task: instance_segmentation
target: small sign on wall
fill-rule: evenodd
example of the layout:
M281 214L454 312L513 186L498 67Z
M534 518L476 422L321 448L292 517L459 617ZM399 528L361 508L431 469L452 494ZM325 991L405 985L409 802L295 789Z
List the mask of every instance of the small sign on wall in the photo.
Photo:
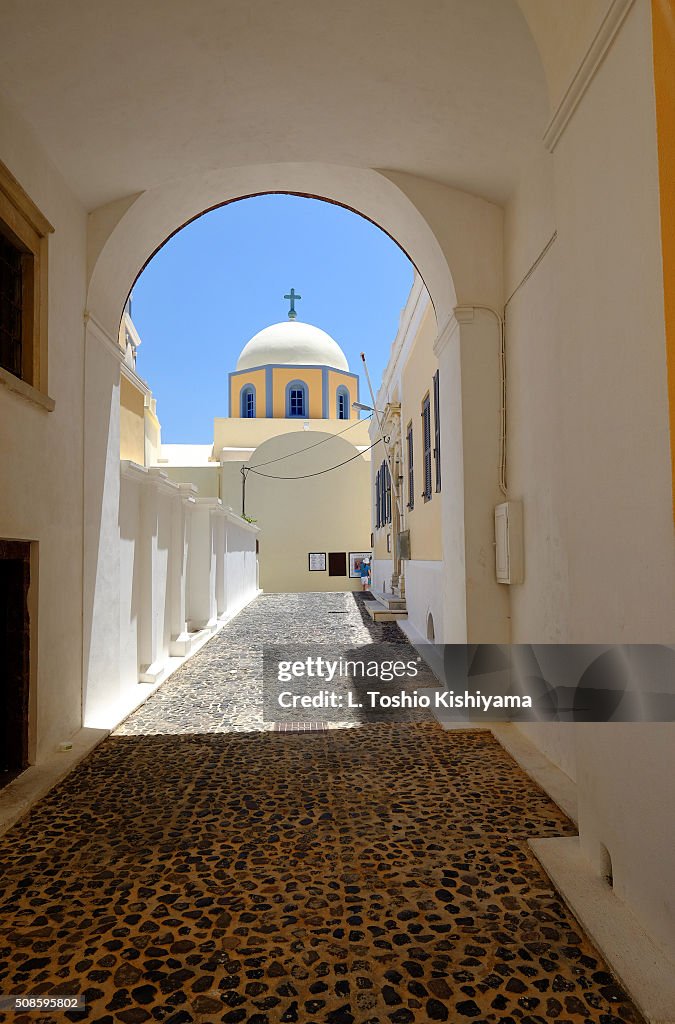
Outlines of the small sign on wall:
M326 552L315 552L308 554L308 563L309 571L326 571Z

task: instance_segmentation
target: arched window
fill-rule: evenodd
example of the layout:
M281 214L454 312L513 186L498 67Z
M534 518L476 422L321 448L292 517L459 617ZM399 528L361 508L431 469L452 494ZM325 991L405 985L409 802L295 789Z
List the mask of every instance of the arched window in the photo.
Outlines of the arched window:
M336 399L336 406L337 418L346 420L350 418L350 396L346 386L339 386L337 390Z
M249 384L241 388L240 397L240 416L243 418L255 418L256 414L255 405L255 389L253 385Z
M286 388L286 414L288 418L307 417L308 413L308 389L306 383L300 380L290 381Z

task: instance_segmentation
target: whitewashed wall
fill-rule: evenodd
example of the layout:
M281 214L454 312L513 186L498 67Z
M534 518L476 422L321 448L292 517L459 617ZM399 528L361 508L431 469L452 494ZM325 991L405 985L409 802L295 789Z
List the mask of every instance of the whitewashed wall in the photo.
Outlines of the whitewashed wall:
M405 577L405 589L409 623L417 634L424 640L428 639L427 628L429 615L433 617L434 633L433 643L443 643L444 608L443 604L444 594L444 562L429 560L406 560L404 565Z
M104 689L92 688L87 695L86 724L108 727L118 721L149 693L144 684L158 684L193 649L258 594L257 582L256 527L240 519L216 499L198 497L193 485L172 483L159 468L144 468L129 462L122 462L120 476L118 549L108 554L109 561L116 561L119 575L118 626L106 633L110 670L107 675L116 679ZM114 662L117 636L119 640L119 666Z

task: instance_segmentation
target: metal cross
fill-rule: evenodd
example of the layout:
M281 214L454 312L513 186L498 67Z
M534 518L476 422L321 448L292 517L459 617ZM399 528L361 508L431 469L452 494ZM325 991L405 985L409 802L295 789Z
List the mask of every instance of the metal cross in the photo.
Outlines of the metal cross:
M288 315L289 319L293 320L297 318L297 313L295 309L295 301L302 298L300 295L295 293L295 289L291 287L290 293L285 295L284 297L286 300L290 300L290 309Z

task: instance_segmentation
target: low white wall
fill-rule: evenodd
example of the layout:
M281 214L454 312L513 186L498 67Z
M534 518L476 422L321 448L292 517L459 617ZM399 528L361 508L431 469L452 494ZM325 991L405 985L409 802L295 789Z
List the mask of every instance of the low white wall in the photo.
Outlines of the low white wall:
M256 552L256 538L248 525L230 519L227 524L226 577L226 600L229 615L250 601L257 591L258 562Z
M115 676L115 685L103 689L93 686L87 698L86 725L108 727L115 724L148 694L138 684L160 682L180 658L191 653L195 630L213 630L257 595L256 527L243 521L214 498L198 498L192 485L172 483L161 470L121 463L117 551L112 553L119 568L118 632L111 630L108 636L109 675Z
M572 780L577 781L577 753L576 724L572 722L555 723L550 721L539 723L518 723L516 727L524 735L543 753L545 757L559 768Z
M373 559L371 563L371 589L378 592L385 593L391 593L392 559Z
M432 615L434 627L434 643L443 643L443 608L444 581L443 562L428 560L406 560L404 564L405 580L405 592L408 614L408 621L415 631L424 639L428 639L427 632L428 615Z
M672 810L672 781L675 776L675 748L672 723L587 723L578 726L578 790L581 846L598 873L604 870L603 846L611 858L614 893L626 903L648 933L669 957L675 960L675 820Z

